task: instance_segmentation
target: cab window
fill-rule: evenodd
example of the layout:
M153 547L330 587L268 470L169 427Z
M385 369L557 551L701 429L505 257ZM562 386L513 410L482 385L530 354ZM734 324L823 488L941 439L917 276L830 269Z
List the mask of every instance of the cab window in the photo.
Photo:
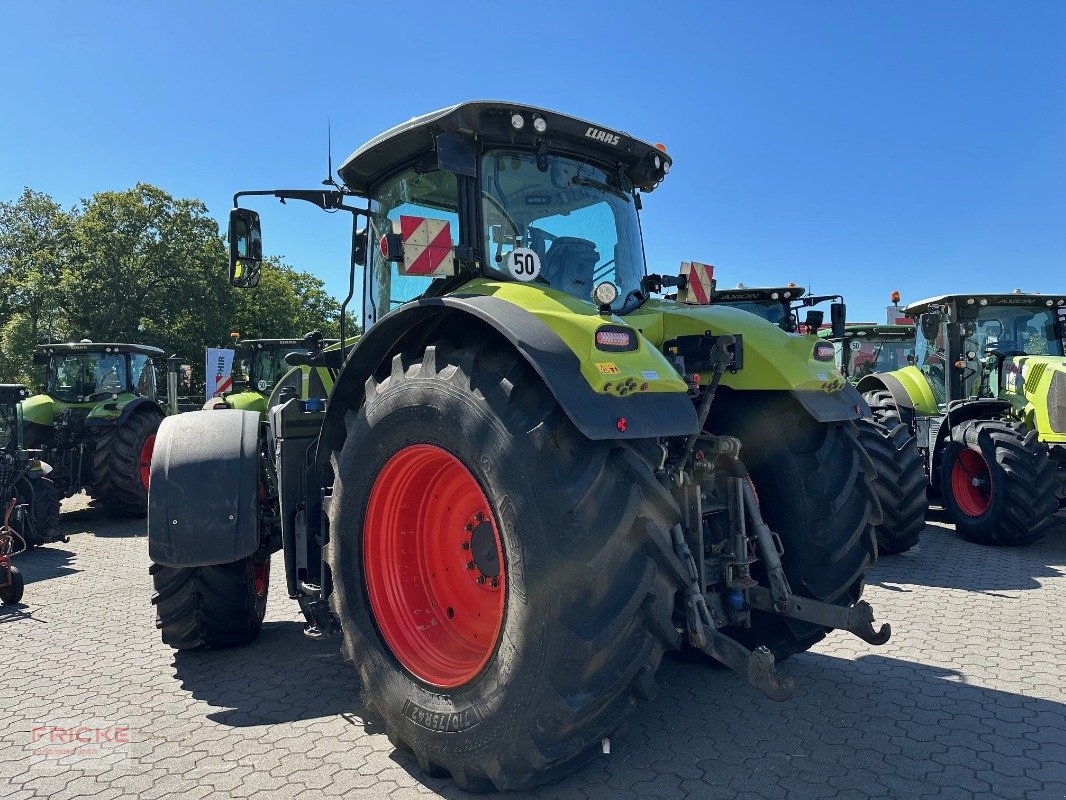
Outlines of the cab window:
M393 232L395 223L402 216L422 217L449 222L453 246L458 244L459 228L457 179L453 173L437 170L420 173L413 170L407 170L384 181L375 191L370 205L369 236L370 279L365 288L367 294L368 324L397 307L424 295L436 278L429 276L400 275L399 264L384 260L377 245L383 235Z

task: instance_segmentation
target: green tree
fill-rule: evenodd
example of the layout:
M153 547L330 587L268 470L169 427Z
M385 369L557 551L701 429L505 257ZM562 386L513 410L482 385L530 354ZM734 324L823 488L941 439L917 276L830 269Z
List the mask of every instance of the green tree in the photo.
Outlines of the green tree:
M156 346L190 360L202 380L202 357L204 345L227 340L236 302L225 276L226 255L216 221L208 216L206 206L198 200L176 199L155 186L140 184L123 192L100 192L84 202L75 226L76 246L70 266L63 275L63 294L68 317L67 324L77 338L86 337L98 341L136 342Z
M18 201L0 204L0 376L5 380L34 381L39 377L31 362L32 345L43 339L67 337L61 287L63 273L75 246L74 229L78 219L78 210L64 211L49 195L26 188Z

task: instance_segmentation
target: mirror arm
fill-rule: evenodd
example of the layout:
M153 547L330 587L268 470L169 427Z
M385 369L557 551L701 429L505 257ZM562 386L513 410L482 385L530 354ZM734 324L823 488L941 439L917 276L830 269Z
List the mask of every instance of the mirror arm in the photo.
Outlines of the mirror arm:
M274 190L248 190L235 193L233 197L234 208L239 207L239 198L247 196L271 196L276 197L283 203L288 199L302 200L313 204L326 211L339 210L346 210L356 216L360 215L369 216L369 210L346 205L343 202L345 198L353 195L346 192L331 190L272 189Z

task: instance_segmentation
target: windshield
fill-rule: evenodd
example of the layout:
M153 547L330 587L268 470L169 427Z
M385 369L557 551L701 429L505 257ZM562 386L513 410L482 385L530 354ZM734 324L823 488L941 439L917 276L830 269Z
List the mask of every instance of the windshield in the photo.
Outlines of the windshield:
M892 371L908 366L912 362L908 359L914 354L913 340L896 338L884 339L851 338L847 344L849 351L849 376L855 380L871 374Z
M1007 353L1022 353L1030 355L1063 355L1063 344L1056 334L1056 312L1054 308L1027 306L983 306L978 309L976 322L964 323L964 334L963 351L974 351L979 358L991 350Z
M482 208L484 224L485 255L488 266L520 280L535 280L589 302L596 285L608 281L616 285L619 295L611 308L620 313L631 310L642 302L641 279L646 273L633 187L620 176L580 161L556 155L542 156L539 168L537 154L496 150L482 157ZM519 248L532 250L539 264L539 275L532 266L527 273L508 269L508 254ZM535 263L528 256L525 265Z
M53 356L49 364L46 386L48 394L57 399L69 402L80 402L95 399L94 395L101 394L124 393L128 384L126 356L122 354L106 353L73 353Z

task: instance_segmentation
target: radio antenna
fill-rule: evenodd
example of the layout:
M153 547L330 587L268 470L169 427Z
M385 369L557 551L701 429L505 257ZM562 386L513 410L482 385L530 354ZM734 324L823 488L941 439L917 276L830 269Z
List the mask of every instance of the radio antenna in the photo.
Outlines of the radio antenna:
M331 128L331 120L327 116L327 178L322 181L322 185L328 186L332 186L340 190L340 188L334 178L332 163Z

